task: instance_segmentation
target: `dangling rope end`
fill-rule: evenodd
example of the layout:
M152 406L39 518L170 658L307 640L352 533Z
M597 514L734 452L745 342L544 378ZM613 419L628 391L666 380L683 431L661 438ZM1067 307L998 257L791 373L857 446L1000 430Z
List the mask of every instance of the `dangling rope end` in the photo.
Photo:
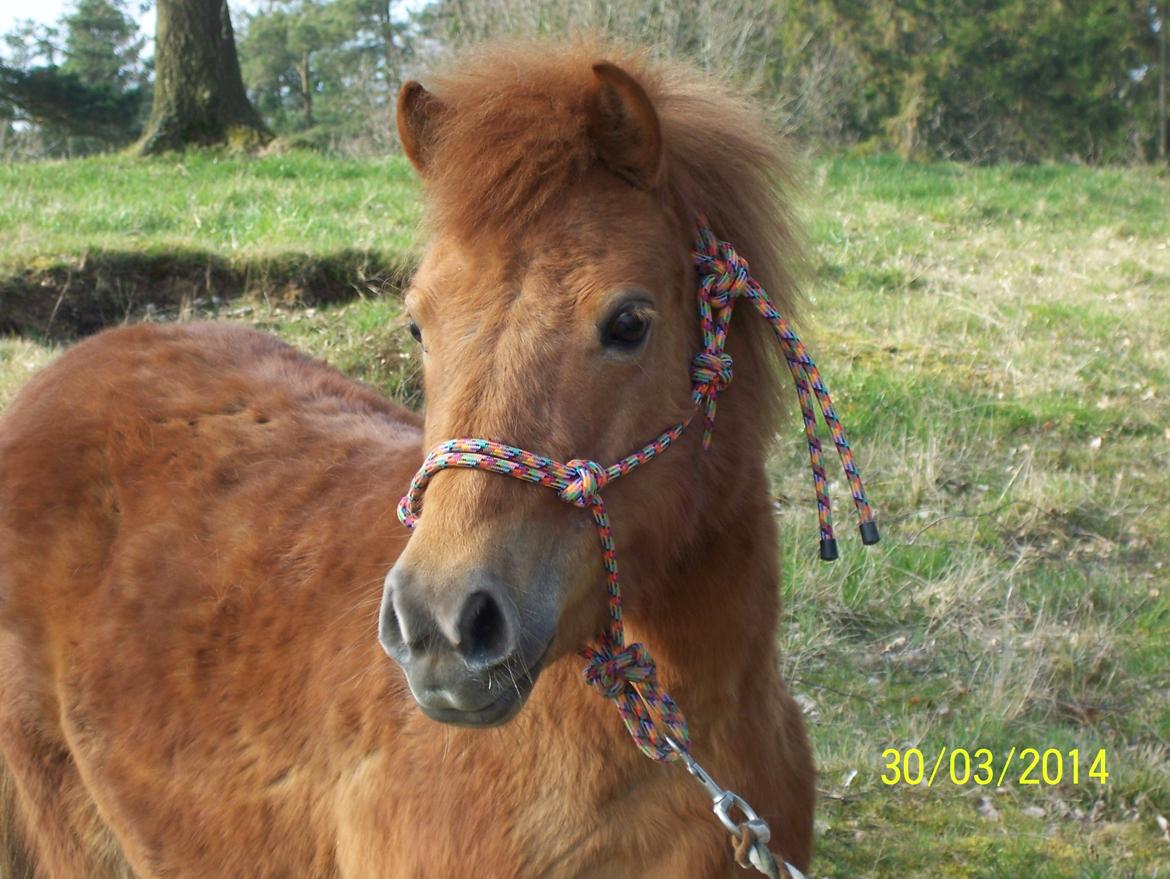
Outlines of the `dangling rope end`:
M879 532L875 520L864 521L860 525L860 534L864 545L873 545L878 543L880 539Z
M821 538L820 543L820 560L829 562L837 560L839 556L837 542L835 538Z

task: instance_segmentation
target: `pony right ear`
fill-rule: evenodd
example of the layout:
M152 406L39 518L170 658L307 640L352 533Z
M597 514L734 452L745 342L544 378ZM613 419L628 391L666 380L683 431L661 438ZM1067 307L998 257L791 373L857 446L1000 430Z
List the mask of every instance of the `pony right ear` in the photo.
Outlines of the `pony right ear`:
M397 125L399 137L404 152L421 176L426 176L427 167L436 138L438 126L448 107L416 81L405 82L400 91L397 104Z

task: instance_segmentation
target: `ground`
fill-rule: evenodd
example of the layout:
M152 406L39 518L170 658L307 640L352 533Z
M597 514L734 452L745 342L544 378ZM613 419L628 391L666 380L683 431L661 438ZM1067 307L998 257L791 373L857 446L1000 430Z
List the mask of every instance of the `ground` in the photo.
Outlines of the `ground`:
M799 203L811 233L805 338L833 390L883 525L883 543L865 550L856 538L843 485L834 484L843 558L830 566L816 560L815 516L797 416L783 426L771 469L782 531L784 671L807 713L820 767L817 877L1170 877L1170 680L1170 189L1167 171L1050 165L983 168L876 158L809 159ZM401 400L418 404L416 362L395 294L417 253L418 192L404 161L356 162L295 155L252 160L207 155L145 161L117 158L0 168L0 366L0 404L78 333L112 321L218 315L269 329Z

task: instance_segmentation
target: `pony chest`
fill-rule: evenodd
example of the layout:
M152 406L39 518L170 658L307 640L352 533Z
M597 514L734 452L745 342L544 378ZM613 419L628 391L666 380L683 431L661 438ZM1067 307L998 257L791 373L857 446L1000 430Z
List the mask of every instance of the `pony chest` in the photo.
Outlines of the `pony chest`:
M680 769L652 764L635 752L610 763L594 761L596 754L549 753L540 748L500 752L492 748L459 747L464 735L494 737L493 731L437 731L435 739L445 739L445 758L406 761L404 754L369 757L340 795L338 863L342 877L444 875L481 875L527 877L722 876L728 850L704 801Z

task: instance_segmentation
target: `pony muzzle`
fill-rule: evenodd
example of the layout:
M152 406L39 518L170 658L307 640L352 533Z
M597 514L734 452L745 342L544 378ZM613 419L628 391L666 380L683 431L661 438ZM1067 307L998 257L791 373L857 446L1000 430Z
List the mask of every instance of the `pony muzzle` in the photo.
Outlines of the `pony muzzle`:
M505 590L490 576L476 572L465 578L462 588L448 588L424 601L425 587L419 575L400 559L386 577L379 619L379 640L386 654L402 667L412 693L422 712L436 721L467 726L489 726L504 722L519 712L534 684L549 641L533 646L530 639L521 638L518 609Z

